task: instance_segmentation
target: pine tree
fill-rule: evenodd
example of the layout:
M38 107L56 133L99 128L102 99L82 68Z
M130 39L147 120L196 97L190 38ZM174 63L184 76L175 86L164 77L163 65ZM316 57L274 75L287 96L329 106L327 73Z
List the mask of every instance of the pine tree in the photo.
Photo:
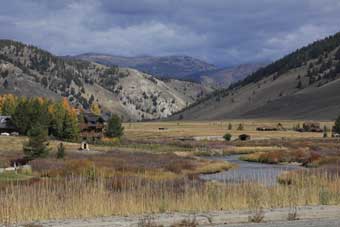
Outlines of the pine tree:
M28 142L24 144L23 150L26 157L30 159L33 159L41 157L45 157L47 156L49 152L48 143L48 132L46 128L39 124L36 124L28 133L29 137L29 141Z
M228 130L232 130L233 127L231 123L229 123L228 128Z
M328 137L328 130L327 126L324 126L323 133L323 137L326 138Z
M336 121L335 123L334 130L335 133L340 134L340 116L339 116Z
M28 114L28 108L29 108L27 100L23 98L21 98L13 115L12 116L12 122L17 128L21 135L26 135L29 130L31 126L31 122L30 118Z
M65 148L63 144L64 143L60 143L57 148L57 156L56 154L57 159L63 159L65 156Z
M63 134L62 138L68 140L72 141L76 141L79 137L79 129L78 120L75 114L71 113L66 113L65 116L63 123Z
M111 137L121 137L123 134L124 128L122 127L122 123L120 118L116 115L112 115L112 116L109 120L107 124L106 132L106 136Z

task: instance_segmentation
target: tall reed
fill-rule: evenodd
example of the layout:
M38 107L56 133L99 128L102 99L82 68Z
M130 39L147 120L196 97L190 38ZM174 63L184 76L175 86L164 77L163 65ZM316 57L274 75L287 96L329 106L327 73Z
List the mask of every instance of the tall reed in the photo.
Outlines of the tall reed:
M248 209L290 207L294 205L340 204L340 178L336 176L331 176L326 173L301 174L293 174L281 180L286 183L272 186L265 186L249 182L237 184L228 184L205 182L187 179L175 180L149 180L143 176L137 177L125 176L121 174L108 178L100 177L91 178L85 177L73 177L46 179L29 183L12 183L0 189L0 222L5 224L27 222L38 220L75 218L156 213L172 211L199 212L218 210Z

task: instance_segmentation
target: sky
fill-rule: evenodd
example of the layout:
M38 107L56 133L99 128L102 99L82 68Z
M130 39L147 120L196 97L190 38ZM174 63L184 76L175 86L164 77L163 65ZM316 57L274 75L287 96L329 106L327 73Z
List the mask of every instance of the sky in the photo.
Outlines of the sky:
M335 0L0 0L0 39L12 39L34 45L47 50L57 55L73 55L90 52L129 56L152 55L150 56L188 55L221 66L227 66L248 63L273 61L296 49L309 43L340 31L340 0Z

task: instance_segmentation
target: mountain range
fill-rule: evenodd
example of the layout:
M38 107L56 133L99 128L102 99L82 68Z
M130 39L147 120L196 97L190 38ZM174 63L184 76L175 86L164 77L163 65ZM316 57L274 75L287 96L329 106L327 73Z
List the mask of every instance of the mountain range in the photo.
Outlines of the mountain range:
M340 33L315 42L292 53L253 73L253 74L225 89L215 92L173 116L172 119L200 120L210 120L234 118L265 118L288 119L333 119L340 115Z
M215 89L227 88L231 84L243 79L261 67L265 66L265 64L246 64L230 67L219 67L201 60L187 56L171 56L155 57L147 56L129 57L95 53L87 53L79 55L63 57L70 59L76 59L94 62L109 66L116 66L133 68L154 76L160 79L171 79L184 80L196 82Z
M109 66L113 66L126 67L133 68L146 73L162 78L186 79L186 77L194 73L209 71L218 69L218 67L212 64L207 63L198 59L187 56L163 56L159 57L149 56L145 56L129 57L95 53L86 53L70 57L72 58L95 62L101 64Z
M150 119L165 118L191 104L208 94L212 89L201 84L192 82L172 79L165 80L161 80L150 75L131 68L125 68L114 66L107 66L92 62L58 57L48 52L33 46L10 40L0 40L0 94L9 93L27 97L38 96L46 97L52 99L58 99L65 97L75 106L85 109L89 109L92 105L97 104L103 113L115 113L123 117L125 121L145 120Z
M80 55L89 57L59 57L33 46L10 40L0 40L0 93L10 93L26 96L42 96L54 99L65 97L75 106L80 108L89 109L91 105L97 104L103 113L116 113L123 117L125 121L147 120L161 118L195 120L211 120L235 118L313 119L335 119L340 113L340 32L334 35L301 48L268 65L262 64L247 64L236 67L220 69L210 64L187 57L173 56L165 57L168 67L175 72L183 72L172 76L172 72L166 76L154 76L138 70L137 65L148 65L152 68L160 62L154 57L139 57L135 59L129 59L128 64L124 57L117 57L124 62L119 67L115 64L95 61L90 54ZM160 74L166 75L167 71L162 69Z

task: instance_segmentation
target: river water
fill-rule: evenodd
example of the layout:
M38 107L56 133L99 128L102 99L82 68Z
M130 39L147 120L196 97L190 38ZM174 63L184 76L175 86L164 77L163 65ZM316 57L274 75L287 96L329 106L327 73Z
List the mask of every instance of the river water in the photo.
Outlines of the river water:
M214 174L209 174L201 175L200 178L206 180L214 180L227 183L239 183L249 181L260 183L266 185L275 185L277 182L277 178L282 172L296 170L304 168L296 165L270 164L264 164L262 163L248 162L240 160L239 161L240 155L230 155L232 156L216 157L212 158L215 160L223 160L235 164L239 167L230 170Z

